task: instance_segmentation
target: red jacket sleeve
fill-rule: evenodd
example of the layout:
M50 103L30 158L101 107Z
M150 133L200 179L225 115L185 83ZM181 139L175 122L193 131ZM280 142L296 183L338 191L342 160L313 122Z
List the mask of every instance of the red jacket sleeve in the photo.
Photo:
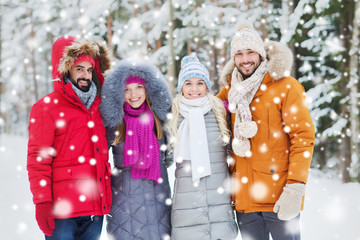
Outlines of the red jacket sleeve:
M30 184L30 188L33 195L33 202L36 203L52 201L52 160L56 153L54 148L52 147L53 143L55 130L56 126L49 113L49 106L46 107L38 103L33 106L30 114L29 131L28 151L27 158L27 167Z

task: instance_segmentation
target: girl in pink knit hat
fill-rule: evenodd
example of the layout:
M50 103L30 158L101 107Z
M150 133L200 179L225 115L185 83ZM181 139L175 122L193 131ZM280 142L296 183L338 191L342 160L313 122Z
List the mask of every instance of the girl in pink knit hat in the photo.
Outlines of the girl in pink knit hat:
M111 181L113 201L110 214L107 218L107 227L108 233L118 240L124 239L170 239L170 189L166 167L170 164L166 158L166 137L163 131L163 125L171 104L171 95L164 78L155 67L144 62L134 63L127 61L121 61L112 73L106 78L102 93L101 113L107 130L108 142L111 146L115 164Z

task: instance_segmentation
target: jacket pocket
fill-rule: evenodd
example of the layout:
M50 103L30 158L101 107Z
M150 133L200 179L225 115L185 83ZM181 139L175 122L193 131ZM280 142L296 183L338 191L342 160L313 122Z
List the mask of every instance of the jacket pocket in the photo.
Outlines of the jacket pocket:
M267 203L271 204L276 202L282 192L282 189L285 184L287 178L288 166L288 161L278 161L271 163L272 162L253 161L252 163L253 173L252 186L250 189L250 193L252 200L256 203L266 204Z
M91 166L87 165L81 165L77 166L73 166L57 168L53 169L53 199L55 204L64 205L69 207L64 210L64 216L83 212L89 212L93 211L97 208L96 203L99 198L98 188L96 180L93 175L93 170Z

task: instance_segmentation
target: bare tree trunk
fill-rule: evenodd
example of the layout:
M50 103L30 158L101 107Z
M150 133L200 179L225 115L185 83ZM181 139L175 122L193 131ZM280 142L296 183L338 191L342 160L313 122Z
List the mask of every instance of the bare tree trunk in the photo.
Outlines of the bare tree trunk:
M150 43L149 45L148 36L149 28L150 27L146 26L144 31L145 33L145 40L144 38L145 44L145 52L146 56L149 56L149 49ZM146 3L144 6L144 12L147 12L149 9Z
M170 86L170 90L173 95L173 97L176 93L175 70L175 58L173 42L173 29L174 25L173 16L173 7L172 0L169 0L169 34L168 32L169 37L168 42L169 40L169 51L170 56L169 57L170 59L168 67L168 75L170 83L169 86Z
M112 26L113 26L112 22L111 13L109 13L109 14L106 18L107 34L107 44L109 49L112 54L113 56L114 54L114 50L112 42L113 34Z
M218 63L217 58L218 60L218 54L217 49L215 44L211 45L211 46L213 54L213 62L212 66L213 70L213 77L212 75L213 83L213 87L212 87L215 93L218 93L220 89L218 69L217 67ZM216 38L214 38L214 42L216 42Z
M342 170L343 182L345 183L350 182L351 178L350 177L350 171L349 173L351 162L351 141L350 137L346 136L343 139L342 155L342 160L341 158L342 164Z
M345 132L343 136L341 149L342 157L341 161L342 163L342 168L343 182L348 182L351 180L350 175L351 155L352 151L351 140L351 136L347 133L347 129L351 129L350 119L349 118L351 114L350 110L346 103L341 105L342 116L349 120L349 121L344 130ZM350 39L351 37L348 28L349 25L352 25L353 21L353 12L354 7L352 2L348 1L344 3L347 6L344 8L348 10L347 16L345 16L343 21L342 21L340 30L345 39ZM349 73L349 67L348 63L350 62L350 58L349 54L350 50L350 44L349 40L344 41L344 45L345 49L343 57L346 61L342 62L341 70L345 73ZM350 94L349 87L348 89L347 85L350 81L349 75L343 74L341 82L342 86L340 87L342 95L344 98Z
M81 19L81 18L83 14L83 12L81 10L81 0L78 0L77 2L78 12L79 16L78 14L78 20ZM79 20L78 23L81 35L81 38L84 38L84 30L82 24L81 25Z
M326 164L327 154L326 155L327 151L326 146L327 144L325 143L327 143L325 139L320 139L319 148L320 149L317 163L320 165L318 167L320 170L324 168Z
M30 45L30 50L29 48L31 59L30 57L29 65L31 69L34 88L33 92L35 97L35 100L39 100L38 86L36 78L35 59L34 46ZM30 12L29 16L31 20L31 28L29 38L31 43L35 42L34 41L35 36L34 27L32 19L33 15L33 11L31 9Z
M359 67L359 51L360 41L359 37L360 33L360 23L359 25L360 17L360 3L359 1L355 3L355 13L353 21L353 28L350 53L349 52L350 58L350 72L349 70L350 76L350 81L348 86L350 89L350 111L351 141L351 148L352 152L351 156L353 162L357 160L352 158L360 158L359 139L360 130L359 119L358 99L359 79L359 75L358 71ZM353 170L358 174L358 177L360 172L358 168Z
M192 44L191 39L188 39L187 42L187 55L190 55L192 51L191 44Z
M0 66L2 66L2 6L0 3ZM3 96L5 92L5 82L2 81L2 71L0 67L0 106L2 105L3 97ZM1 134L3 130L3 126L1 125L5 124L4 115L0 107L0 134Z
M262 24L261 30L263 34L263 39L266 39L268 35L268 31L266 27L269 24ZM268 0L264 0L263 3L263 9L267 9L268 7ZM262 17L264 17L264 19L266 19L266 15Z

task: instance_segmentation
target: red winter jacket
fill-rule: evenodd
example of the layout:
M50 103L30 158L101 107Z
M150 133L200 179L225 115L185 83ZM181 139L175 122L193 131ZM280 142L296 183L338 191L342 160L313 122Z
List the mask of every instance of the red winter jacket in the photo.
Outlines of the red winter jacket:
M56 218L66 218L90 215L103 215L109 213L111 204L111 194L110 181L111 169L108 160L108 152L105 128L99 111L100 97L97 95L89 111L77 96L69 83L65 85L62 76L67 73L77 56L84 53L93 57L96 62L92 80L96 83L99 92L104 79L101 73L110 67L110 60L104 47L97 43L78 40L72 37L61 37L54 43L52 59L54 86L54 91L41 99L33 106L30 115L27 167L34 204L52 201Z

